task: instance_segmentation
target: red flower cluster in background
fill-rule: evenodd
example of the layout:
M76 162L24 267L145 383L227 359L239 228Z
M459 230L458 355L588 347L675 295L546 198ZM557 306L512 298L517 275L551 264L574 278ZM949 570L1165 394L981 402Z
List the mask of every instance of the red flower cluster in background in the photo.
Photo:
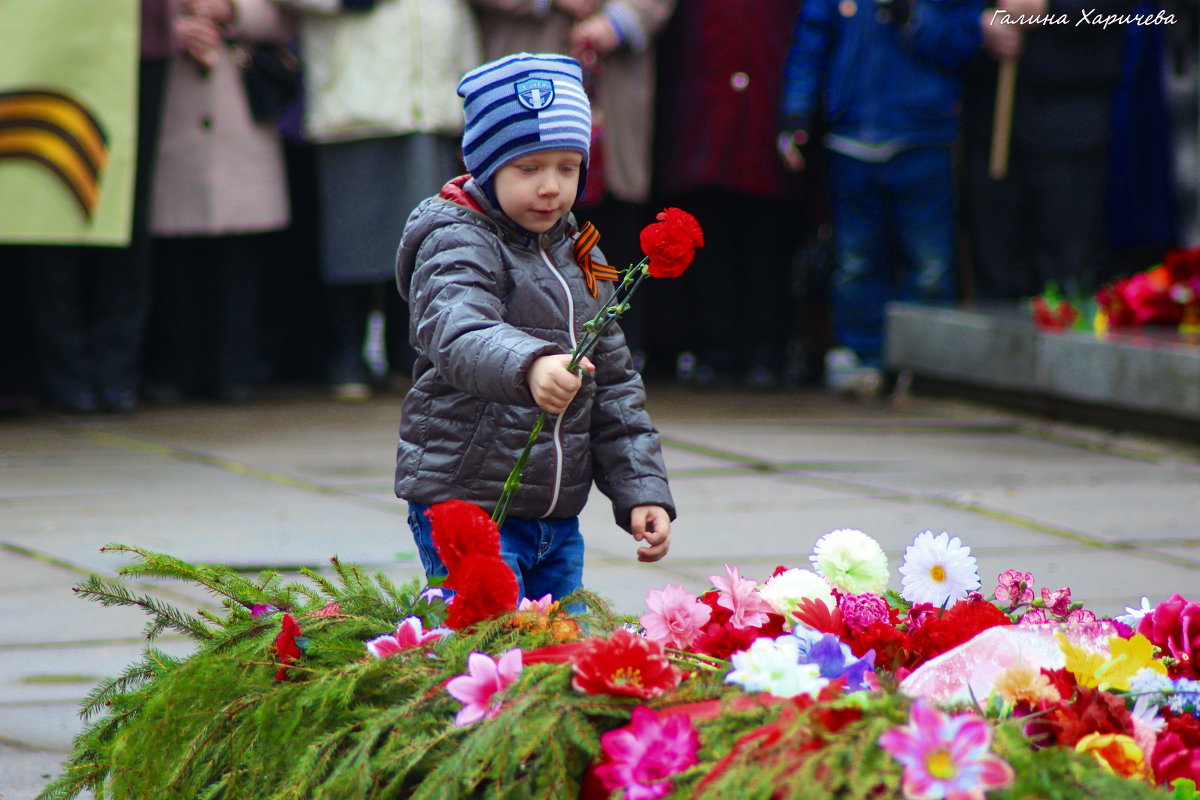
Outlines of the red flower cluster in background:
M648 225L640 232L640 247L649 260L648 270L651 276L658 278L681 276L694 258L696 248L704 246L703 234L698 221L690 214L677 208L669 207L655 215L658 222Z
M1096 295L1098 306L1106 316L1110 326L1135 326L1152 324L1179 325L1189 321L1193 324L1200 323L1200 247L1173 250L1166 255L1162 264L1151 269L1114 282L1100 288Z
M496 524L482 508L464 501L452 500L431 506L427 513L432 523L432 539L448 572L445 587L455 592L449 604L446 627L457 630L517 608L519 588L516 576L500 556L500 535Z

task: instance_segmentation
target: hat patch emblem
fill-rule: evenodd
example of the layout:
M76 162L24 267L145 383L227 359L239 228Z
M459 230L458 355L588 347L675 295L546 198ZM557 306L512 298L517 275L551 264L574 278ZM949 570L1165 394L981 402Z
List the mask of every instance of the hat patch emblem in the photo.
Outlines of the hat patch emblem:
M538 78L531 78L515 84L515 89L519 103L524 107L533 111L539 111L550 106L554 99L554 85L551 80Z

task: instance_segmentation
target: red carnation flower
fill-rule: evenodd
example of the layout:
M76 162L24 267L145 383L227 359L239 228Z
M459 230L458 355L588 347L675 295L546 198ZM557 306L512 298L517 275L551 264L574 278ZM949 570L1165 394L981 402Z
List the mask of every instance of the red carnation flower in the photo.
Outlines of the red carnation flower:
M427 513L431 521L432 539L441 559L452 574L463 557L469 554L500 556L500 536L496 524L484 510L475 504L459 500L451 500L430 506Z
M661 644L621 628L606 639L597 638L586 640L571 662L574 675L572 685L576 690L586 694L605 694L636 697L644 699L656 697L679 686L683 675L668 659Z
M281 632L277 635L274 645L277 659L281 666L275 674L275 682L281 682L286 679L288 666L298 660L303 654L298 640L301 634L301 630L297 621L289 614L283 614Z
M657 278L681 276L694 258L696 248L703 246L703 234L698 221L690 214L677 208L667 208L656 216L658 222L648 225L640 232L640 247L649 260L649 274Z
M868 651L875 650L875 668L895 670L899 668L913 665L912 645L908 634L885 622L874 622L863 631L851 631L844 639L854 655L859 658L864 657Z
M449 603L446 627L458 630L503 613L515 610L517 606L519 589L517 580L511 568L497 555L479 555L467 553L448 576L445 586L456 593Z
M913 649L926 661L967 641L987 628L1012 624L1011 620L996 606L985 601L964 600L953 605L940 617L926 621L920 628L910 634Z
M1041 720L1033 725L1043 733L1051 735L1055 743L1061 746L1072 748L1085 736L1091 733L1110 734L1120 734L1132 737L1134 732L1132 716L1125 706L1123 699L1104 691L1087 687L1078 687L1074 700L1061 702L1048 708Z
M693 642L690 648L698 653L727 661L733 653L748 649L753 642L759 636L756 628L734 628L730 623L714 624L707 624L702 632Z

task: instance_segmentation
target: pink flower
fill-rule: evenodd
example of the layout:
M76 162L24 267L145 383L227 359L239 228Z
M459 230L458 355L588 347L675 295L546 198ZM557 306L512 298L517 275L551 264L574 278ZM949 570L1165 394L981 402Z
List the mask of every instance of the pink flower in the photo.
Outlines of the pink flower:
M1195 662L1200 655L1200 603L1186 599L1175 592L1171 597L1160 603L1139 622L1137 630L1178 662L1181 674L1190 674L1200 668Z
M1031 573L1024 573L1010 569L998 575L998 585L994 594L996 601L1011 608L1022 604L1032 602L1034 598L1033 585L1033 577Z
M743 579L737 569L725 564L728 578L720 576L710 576L713 586L720 592L717 604L731 612L729 623L735 630L761 626L769 621L768 614L774 610L769 602L758 593L756 581Z
M695 596L685 591L682 586L667 584L663 590L649 590L645 603L652 611L640 617L640 621L649 639L661 642L667 647L688 648L711 617L712 610Z
M1096 616L1093 612L1080 608L1069 612L1063 621L1072 624L1089 624L1098 621Z
M421 621L418 617L413 616L405 619L398 626L394 635L384 635L369 640L366 644L366 648L371 655L379 659L387 658L409 649L421 647L449 633L449 628L436 628L424 632Z
M647 706L638 706L633 711L630 725L604 734L600 741L607 761L595 770L607 791L624 789L623 800L656 800L668 794L672 788L670 777L697 763L696 754L699 748L699 738L688 717L683 713L671 714L662 719Z
M521 612L531 611L539 613L549 613L554 602L553 598L551 594L545 594L540 599L534 600L527 598L522 598L516 611Z
M889 607L886 601L879 595L869 593L841 595L838 607L847 626L853 630L864 631L876 622L888 623L890 619Z
M1050 590L1044 587L1041 590L1041 596L1046 609L1052 614L1057 617L1062 618L1066 616L1070 610L1071 600L1071 590L1066 587L1056 590Z
M914 631L931 619L936 619L941 613L942 610L930 603L915 603L909 609L906 616L905 621L909 632Z
M1019 624L1024 626L1048 623L1052 621L1044 608L1029 608L1021 618Z
M992 729L982 718L970 713L949 716L921 700L917 700L912 706L909 724L884 732L879 739L879 745L904 766L902 782L905 797L914 800L929 798L945 798L949 800L983 800L986 791L1010 785L1014 778L1014 772L1009 764L991 752Z
M447 693L465 704L455 717L455 726L464 726L485 717L491 718L499 714L501 707L500 693L515 681L523 668L522 652L518 647L505 652L497 662L485 654L474 652L468 656L468 674L453 678L446 685Z

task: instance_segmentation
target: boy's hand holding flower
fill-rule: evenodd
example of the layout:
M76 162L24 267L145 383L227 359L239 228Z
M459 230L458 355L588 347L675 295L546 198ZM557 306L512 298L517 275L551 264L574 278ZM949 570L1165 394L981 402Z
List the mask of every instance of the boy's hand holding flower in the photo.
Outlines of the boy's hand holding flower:
M573 357L569 354L559 354L539 357L532 364L527 375L527 383L537 405L549 414L561 414L567 408L582 384L581 377L568 368ZM591 361L585 357L579 363L579 367L591 373L595 368Z

